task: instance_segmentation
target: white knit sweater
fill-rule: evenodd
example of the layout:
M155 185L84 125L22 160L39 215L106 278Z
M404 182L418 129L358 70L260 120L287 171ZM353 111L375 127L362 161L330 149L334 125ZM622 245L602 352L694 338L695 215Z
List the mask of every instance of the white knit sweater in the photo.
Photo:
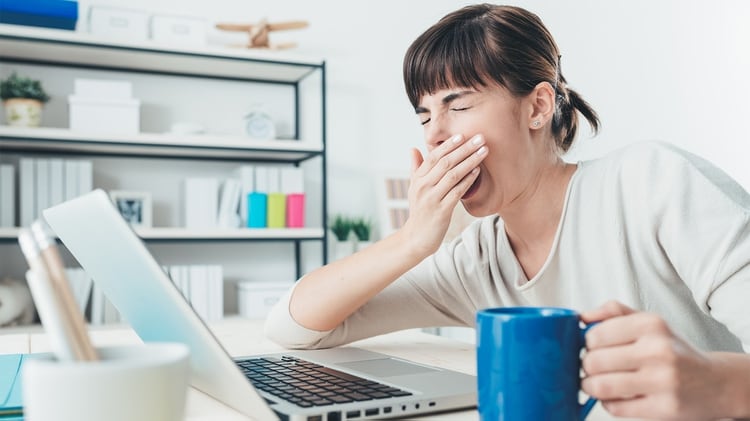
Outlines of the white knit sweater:
M665 143L647 142L631 145L602 158L579 163L567 190L565 203L552 248L540 272L528 280L511 250L502 219L495 215L476 221L451 243L444 244L436 253L399 278L332 331L320 332L304 328L292 318L288 309L292 290L275 306L266 322L266 334L273 340L289 348L329 347L400 329L437 326L474 326L477 309L501 306L564 306L580 311L592 309L613 298L631 307L660 314L676 334L703 350L743 351L750 351L750 196L723 172L702 159Z

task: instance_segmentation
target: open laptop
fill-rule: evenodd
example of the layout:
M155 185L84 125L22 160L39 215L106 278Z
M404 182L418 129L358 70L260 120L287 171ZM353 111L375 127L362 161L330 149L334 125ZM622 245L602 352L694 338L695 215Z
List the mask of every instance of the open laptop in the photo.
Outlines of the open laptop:
M271 419L321 421L400 417L477 406L476 377L461 373L422 365L353 347L347 347L238 358L231 358L182 295L128 224L120 215L104 191L97 190L43 211L44 218L82 267L144 341L175 341L187 344L191 350L191 385L244 414L256 419Z

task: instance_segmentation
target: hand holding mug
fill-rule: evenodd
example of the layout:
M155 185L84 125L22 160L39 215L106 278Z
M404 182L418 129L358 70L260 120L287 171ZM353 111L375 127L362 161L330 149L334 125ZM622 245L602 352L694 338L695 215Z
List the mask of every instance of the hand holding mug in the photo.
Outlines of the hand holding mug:
M672 420L697 420L721 418L712 412L721 407L718 403L727 397L723 392L725 383L717 374L722 372L719 365L707 354L701 353L679 338L675 336L661 317L650 313L638 312L620 303L612 301L595 310L582 314L583 321L602 321L587 334L588 351L583 361L583 367L587 375L582 384L584 391L600 399L605 409L615 416Z

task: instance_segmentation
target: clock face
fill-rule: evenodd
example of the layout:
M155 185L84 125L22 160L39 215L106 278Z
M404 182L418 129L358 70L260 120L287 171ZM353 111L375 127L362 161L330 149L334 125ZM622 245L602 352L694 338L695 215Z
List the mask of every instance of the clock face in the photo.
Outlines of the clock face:
M275 136L275 127L273 121L267 115L260 113L252 113L246 117L246 131L247 135L253 138L265 140L273 139Z

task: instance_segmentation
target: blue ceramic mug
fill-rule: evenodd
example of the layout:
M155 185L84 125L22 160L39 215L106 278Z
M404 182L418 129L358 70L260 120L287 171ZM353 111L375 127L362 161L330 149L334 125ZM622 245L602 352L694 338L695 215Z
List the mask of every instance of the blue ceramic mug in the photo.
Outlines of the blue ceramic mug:
M585 345L585 333L590 326L582 327L577 312L568 309L549 307L510 307L485 309L478 312L476 329L477 341L478 404L481 421L540 420L583 421L596 403L596 399L590 398L583 404L579 403L581 360L580 354Z

